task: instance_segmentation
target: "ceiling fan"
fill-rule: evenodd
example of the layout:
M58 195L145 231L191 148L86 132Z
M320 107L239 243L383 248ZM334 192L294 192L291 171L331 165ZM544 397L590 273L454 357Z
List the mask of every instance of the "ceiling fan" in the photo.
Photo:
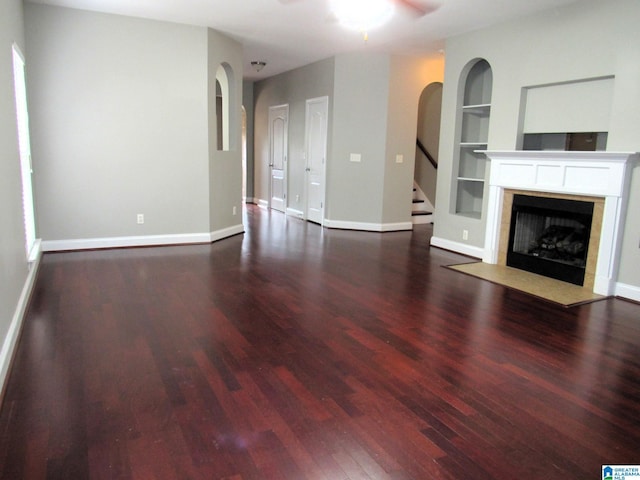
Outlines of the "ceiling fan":
M411 15L418 18L426 15L434 11L440 7L440 5L432 1L420 0L383 0L388 4L399 7L407 12ZM363 8L368 8L370 2L361 0L335 0L337 1L332 3L352 3L357 4ZM305 0L278 0L283 4L292 4Z
M411 14L417 17L421 17L426 15L436 10L440 5L433 2L417 2L413 0L391 0L395 3L406 10Z
M431 2L427 3L428 0L329 0L331 12L329 18L347 28L361 33L365 42L368 42L368 31L384 24L390 20L394 14L396 5L416 18L420 18L437 9L440 5ZM299 2L304 0L278 0L285 5Z

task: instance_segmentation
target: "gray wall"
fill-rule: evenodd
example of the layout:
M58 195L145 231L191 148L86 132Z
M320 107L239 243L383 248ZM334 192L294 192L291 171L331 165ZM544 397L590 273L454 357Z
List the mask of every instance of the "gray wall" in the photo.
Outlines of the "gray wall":
M240 123L242 56L240 44L205 28L26 3L26 32L30 65L29 87L32 94L31 106L33 153L36 172L35 184L39 234L46 241L163 235L208 234L241 223L240 216L232 216L232 206L241 206L240 181L241 176ZM232 115L232 149L228 152L216 152L215 110L211 111L209 104L215 100L215 76L218 65L224 61L234 69L235 79L232 89L237 110ZM139 226L135 220L138 213L145 214L145 223Z
M469 245L482 248L484 243L485 223L451 214L450 191L454 182L453 159L456 140L455 130L461 72L471 60L484 57L493 69L493 90L488 148L512 150L519 147L522 112L521 100L524 87L610 76L615 78L607 151L640 151L640 37L636 22L640 15L640 3L635 0L618 0L614 2L584 1L518 20L449 39L446 46L446 65L443 98L438 178L437 201L434 236L462 244L461 231L469 230ZM627 215L619 282L640 287L640 251L638 247L640 236L640 167L635 167L629 211Z
M382 222L387 131L387 117L389 93L390 56L383 54L367 54L355 53L337 55L335 62L335 87L334 112L330 129L333 133L333 142L329 157L326 217L333 221L339 221L380 224ZM361 154L361 163L350 162L351 153Z
M268 115L269 107L285 104L289 104L289 146L288 169L288 208L298 212L303 212L305 203L305 174L306 162L303 157L305 146L305 112L307 99L325 96L329 96L329 116L331 114L334 84L333 83L334 59L327 59L254 83L254 89L255 127L254 150L255 155L254 164L254 197L256 201L268 201L269 191L269 148ZM331 131L327 142L331 145Z
M210 232L219 232L242 224L242 161L241 138L242 74L243 70L242 63L243 54L241 44L213 30L208 29L208 92L209 158ZM217 128L215 100L216 96L215 80L218 67L223 64L228 65L231 78L229 78L230 114L230 145L228 150L224 151L217 150Z
M415 164L416 138L416 130L419 101L420 95L433 72L425 69L425 59L415 57L395 55L391 57L390 62L386 142L383 208L382 224L392 224L411 222L412 198L412 192ZM397 155L402 155L403 159L402 163L397 162Z
M9 330L13 318L18 308L19 299L28 275L28 266L25 248L25 236L23 223L22 194L14 93L12 53L12 45L14 41L24 53L24 42L22 2L18 0L3 0L0 4L0 340L4 348L8 348ZM10 351L2 351L3 355L10 355ZM9 357L0 359L8 363Z
M246 114L246 161L247 167L246 176L246 200L249 204L254 202L254 116L254 82L250 81L243 81L243 104Z
M268 196L268 107L286 103L290 105L289 126L289 152L288 205L291 214L303 210L304 202L304 100L328 94L330 102L325 217L331 226L368 229L403 224L403 228L410 228L411 190L415 157L415 139L418 101L421 92L428 83L442 79L443 71L442 59L430 59L370 53L344 54L255 83L255 197L266 201ZM350 162L350 154L361 154L361 163ZM398 154L404 157L403 163L395 163Z

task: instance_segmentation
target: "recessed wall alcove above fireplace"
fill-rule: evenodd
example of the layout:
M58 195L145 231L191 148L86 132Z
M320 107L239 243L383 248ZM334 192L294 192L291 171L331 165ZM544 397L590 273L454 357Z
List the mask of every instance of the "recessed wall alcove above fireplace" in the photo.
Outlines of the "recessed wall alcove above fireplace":
M620 152L533 151L486 151L490 163L489 197L487 211L487 226L483 262L512 266L555 278L560 277L544 270L548 268L554 271L559 264L570 264L574 267L573 279L561 278L572 283L582 285L601 295L614 295L623 229L629 190L631 164L639 158L637 153ZM543 263L540 271L519 264L541 256L562 256ZM523 222L516 235L515 220L519 215ZM515 250L520 250L515 262L510 258L515 243ZM515 236L531 235L518 244ZM560 246L562 252L544 251ZM577 256L563 255L575 250ZM543 246L548 236L548 246Z

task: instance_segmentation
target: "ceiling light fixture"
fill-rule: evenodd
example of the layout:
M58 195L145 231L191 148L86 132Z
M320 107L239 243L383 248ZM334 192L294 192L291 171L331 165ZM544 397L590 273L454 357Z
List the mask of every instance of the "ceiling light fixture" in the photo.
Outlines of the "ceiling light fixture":
M266 62L264 61L251 61L251 65L256 72L260 72L266 65Z
M369 30L380 26L390 20L395 10L394 5L390 0L331 0L331 9L333 13L337 18L340 24L347 28L359 31L366 37Z

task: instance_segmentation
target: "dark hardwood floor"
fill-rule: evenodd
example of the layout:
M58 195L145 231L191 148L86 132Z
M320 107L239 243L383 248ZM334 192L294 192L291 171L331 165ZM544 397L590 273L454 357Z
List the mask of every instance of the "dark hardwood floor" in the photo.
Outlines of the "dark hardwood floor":
M247 234L204 245L45 254L0 413L0 471L4 479L328 479L601 479L601 464L640 464L640 306L617 298L567 309L441 267L470 259L429 246L430 225L419 225L414 232L375 233L323 230L317 225L248 207Z

